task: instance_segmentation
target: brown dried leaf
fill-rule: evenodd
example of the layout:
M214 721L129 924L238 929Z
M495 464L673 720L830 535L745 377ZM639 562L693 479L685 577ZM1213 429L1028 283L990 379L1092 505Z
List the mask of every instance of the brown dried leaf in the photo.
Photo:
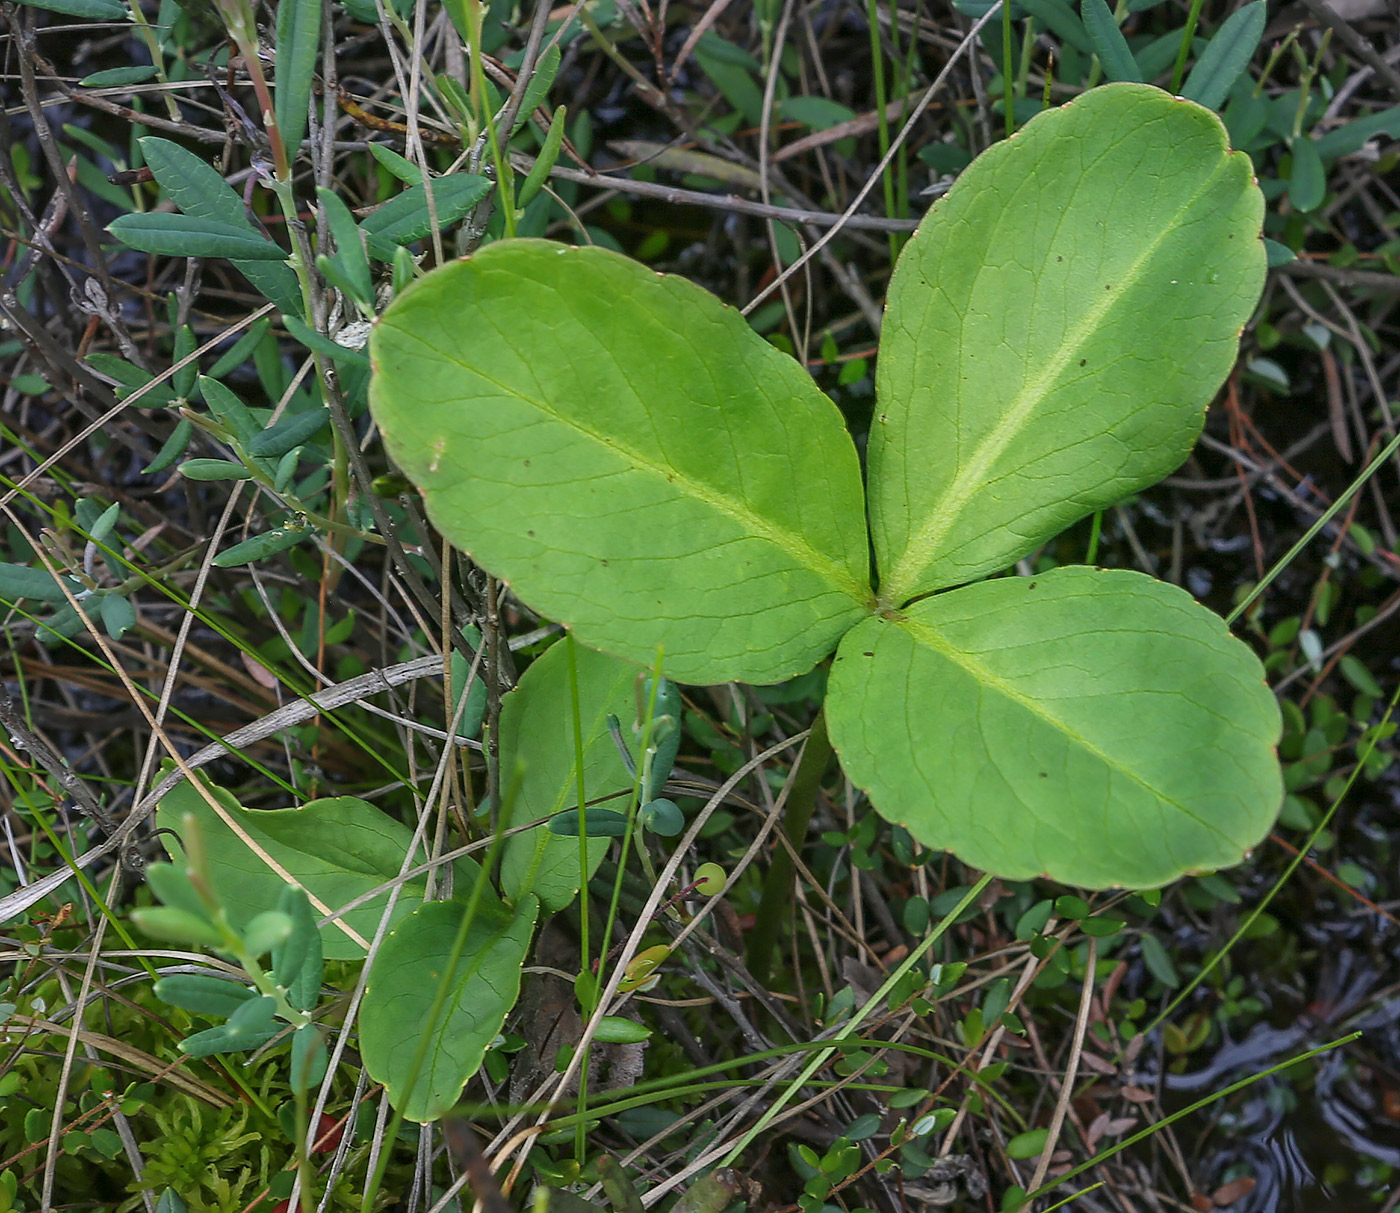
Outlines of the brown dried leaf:
M1212 1201L1217 1208L1224 1208L1243 1198L1253 1190L1257 1182L1255 1178L1248 1176L1244 1176L1223 1185L1212 1194Z

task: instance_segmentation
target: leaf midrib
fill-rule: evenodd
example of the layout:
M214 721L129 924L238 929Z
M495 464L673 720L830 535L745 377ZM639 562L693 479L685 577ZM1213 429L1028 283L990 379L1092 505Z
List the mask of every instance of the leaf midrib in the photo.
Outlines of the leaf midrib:
M1177 226L1182 215L1188 214L1198 201L1231 166L1228 154L1197 190L1159 230L1157 236L1121 277L1122 288L1106 294L1099 303L1085 312L1072 338L1061 345L1060 352L1023 388L999 422L977 447L976 454L963 468L942 495L940 501L904 547L903 553L881 585L881 598L897 602L907 601L914 593L940 587L915 585L917 578L932 562L932 550L948 533L982 489L987 472L1026 425L1036 407L1085 342L1096 332L1102 319L1142 277L1143 270Z
M1063 720L1051 713L1042 701L1027 695L967 651L949 642L930 624L906 616L896 625L906 629L913 639L962 669L982 686L987 687L1014 703L1116 772L1122 774L1153 797L1179 812L1197 825L1210 831L1234 845L1234 841L1215 824L1202 818L1183 804L1167 795L1137 772L1106 753Z
M734 499L720 495L674 466L661 464L622 442L593 429L513 386L502 382L478 367L437 349L439 356L491 385L504 394L515 398L598 444L634 462L636 467L687 491L689 496L731 519L792 557L796 563L815 573L835 590L845 593L860 605L872 598L871 589L844 565L819 552L798 533L782 529L748 508L734 508Z

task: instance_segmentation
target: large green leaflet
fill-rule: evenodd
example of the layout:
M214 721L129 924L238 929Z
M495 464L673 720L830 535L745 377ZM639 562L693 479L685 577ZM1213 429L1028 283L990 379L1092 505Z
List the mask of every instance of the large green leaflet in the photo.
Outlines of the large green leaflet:
M535 661L522 677L519 686L501 701L500 750L503 770L511 772L517 759L524 761L524 773L503 826L509 828L577 806L573 700L569 656L570 641L564 641ZM635 718L638 666L574 645L583 753L584 789L589 803L612 795L604 807L625 812L633 782L606 723L609 713L626 723ZM546 913L568 906L581 886L579 839L555 834L543 825L509 838L503 848L500 869L502 891L512 901L533 892ZM591 875L606 853L610 840L597 836L587 841L587 875Z
M365 801L352 797L322 798L295 809L251 810L241 807L230 792L206 783L206 787L251 839L311 895L332 911L378 889L378 895L343 916L346 924L366 941L373 938L383 914L391 884L398 876L413 835L410 829ZM241 930L258 914L275 907L286 882L236 835L188 780L160 800L157 825L172 832L161 837L174 861L184 861L178 839L186 813L194 816L200 830L217 892L234 928ZM323 951L327 959L363 960L366 949L333 922L322 927ZM425 880L420 877L403 885L390 920L394 924L423 903ZM455 862L457 894L468 896L480 867L465 857Z
M529 240L497 243L422 280L384 313L372 338L372 409L392 456L422 490L430 518L449 539L511 585L527 604L569 625L584 643L649 666L661 645L666 675L692 682L774 682L810 668L863 613L870 595L858 459L838 411L796 363L757 336L738 313L684 279L660 275L615 253Z
M1239 331L1259 296L1266 264L1259 233L1263 207L1248 155L1228 152L1224 129L1215 115L1154 88L1120 83L1101 87L1041 116L976 160L925 220L900 259L891 283L878 363L878 405L870 439L870 510L882 601L894 604L1007 567L1076 520L1160 479L1182 463L1200 431L1205 406L1233 363Z
M1277 814L1283 788L1274 749L1282 729L1279 710L1252 652L1183 590L1134 572L1070 567L1034 577L1003 577L923 600L896 618L872 617L846 635L833 666L826 703L830 733L844 767L886 816L932 847L952 850L973 865L1017 880L1042 875L1085 887L1161 885L1188 871L1237 864L1265 834Z
M570 625L583 642L647 665L662 645L666 674L686 681L773 680L802 670L839 645L826 711L844 768L882 814L977 866L1014 879L1043 874L1081 886L1156 886L1184 873L1238 862L1267 830L1281 804L1277 712L1256 656L1184 592L1136 574L1078 569L948 589L1005 567L1077 519L1157 480L1186 457L1263 281L1262 202L1245 156L1229 153L1216 116L1145 85L1113 84L1045 114L979 159L923 223L897 268L887 310L870 447L870 514L881 596L870 601L853 453L834 412L795 363L758 341L710 295L604 252L505 242L433 274L389 310L375 335L372 404L392 455L421 488L437 526L541 611Z
M361 1051L368 1073L385 1087L394 1106L409 1120L425 1123L438 1119L455 1104L467 1080L477 1071L488 1046L499 1032L518 995L522 967L539 907L534 897L525 896L512 914L484 889L455 968L449 965L467 906L457 901L424 903L386 938L373 963L359 1017ZM431 1013L442 982L447 982L447 996L435 1023ZM420 1043L429 1041L420 1070L414 1074Z

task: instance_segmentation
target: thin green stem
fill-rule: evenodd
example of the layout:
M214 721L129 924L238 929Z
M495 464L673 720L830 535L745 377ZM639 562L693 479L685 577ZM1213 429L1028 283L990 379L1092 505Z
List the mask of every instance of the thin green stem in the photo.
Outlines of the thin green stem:
M1179 94L1185 74L1185 67L1190 51L1204 0L1192 0L1186 23L1182 35L1182 39L1175 64L1170 91L1174 94Z
M513 169L503 152L500 138L487 96L481 50L483 6L479 0L468 0L466 7L469 41L468 50L470 65L471 96L479 123L484 124L492 157L506 238L514 238L516 227Z
M1254 588L1226 617L1226 624L1233 625L1263 593L1282 572L1328 523L1348 505L1350 501L1372 476L1400 450L1400 434L1397 434L1353 481L1337 499L1310 527Z
M587 802L585 782L583 730L578 681L575 639L570 632L565 639L569 680L574 748L575 781L577 794L580 892L580 973L584 978L576 992L580 999L585 1018L591 1015L596 1005L597 983L589 981L590 967L590 915L588 891L588 855ZM586 1160L586 1133L584 1122L580 1120L576 1129L575 1151L580 1167ZM579 1111L587 1105L587 1064L581 1067L577 1098Z
M1092 566L1096 560L1101 537L1102 519L1103 514L1102 510L1097 510L1092 514L1091 531L1085 558L1085 564Z
M747 966L759 984L766 984L771 971L772 956L781 925L788 918L783 909L789 904L795 868L790 852L780 844L776 849L765 879L754 928L749 934L746 955ZM800 849L809 827L822 779L830 764L833 754L823 710L819 711L792 774L792 786L787 799L782 826L795 850Z
M878 0L867 0L867 15L876 109L879 147L882 160L888 152L890 140L888 118L886 111L887 95L882 46L879 33ZM896 217L896 209L894 181L888 166L881 177L887 216ZM898 255L899 247L894 233L889 233L889 243L892 263Z
M1013 37L1011 7L1010 0L1003 0L1001 17L1002 21L1002 65L1005 133L1009 139L1015 131L1013 77L1012 69L1013 53Z

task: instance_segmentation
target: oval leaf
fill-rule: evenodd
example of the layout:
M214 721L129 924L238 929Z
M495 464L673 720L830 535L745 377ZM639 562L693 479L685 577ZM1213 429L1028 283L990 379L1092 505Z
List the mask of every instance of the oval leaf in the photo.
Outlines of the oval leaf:
M352 797L322 798L295 809L247 811L225 789L209 786L209 790L239 827L308 892L331 910L376 890L384 890L365 904L346 912L342 921L362 939L371 940L383 915L389 882L396 879L413 836L410 829L363 800ZM176 863L183 863L183 852L177 840L184 814L192 814L198 823L216 888L233 927L241 932L261 912L277 905L287 883L241 840L187 780L160 801L157 816L158 825L175 833L162 833L162 841ZM333 921L322 928L323 954L327 960L363 959L366 947ZM423 902L424 881L422 877L404 884L390 921L398 922ZM470 861L458 860L455 886L470 891L479 869Z
M878 366L878 403L870 438L871 518L884 601L893 604L1003 568L1077 519L1165 476L1185 458L1202 425L1205 405L1233 363L1239 332L1263 286L1265 256L1259 237L1263 206L1247 155L1227 153L1224 129L1213 114L1148 86L1114 83L1033 119L1018 135L983 154L932 211L904 251L892 280Z
M423 489L429 514L440 531L544 614L566 622L585 643L649 665L662 645L665 674L687 682L776 682L810 668L865 611L867 562L857 458L839 413L799 365L755 334L739 314L681 277L664 276L612 252L525 240L497 243L428 275L387 310L372 337L372 409L394 461Z
M580 877L572 682L567 638L538 658L521 677L518 687L503 698L500 718L501 758L505 771L522 758L526 768L505 824L508 828L550 815L550 823L506 839L500 864L501 889L511 902L532 892L550 914L567 906L607 853L607 834L621 836L625 829L627 797L634 783L608 730L607 717L634 714L639 667L576 645L574 655L583 746L583 790L589 803L620 792L624 796L588 807L587 872ZM572 827L563 819L573 807ZM605 830L609 820L620 828Z
M850 778L867 790L879 812L931 847L951 850L972 866L1015 880L1042 875L1083 887L1153 887L1190 872L1235 864L1266 834L1282 803L1281 775L1273 752L1281 731L1279 711L1254 654L1183 590L1133 572L1067 568L1034 578L1001 578L926 599L898 619L872 618L849 633L832 668L827 707L832 739Z
M466 907L459 902L424 903L386 938L374 961L360 1013L360 1048L368 1074L385 1086L392 1104L410 1120L426 1124L451 1109L514 1005L538 906L533 897L524 897L512 918L484 891L454 971L447 972ZM448 997L436 1024L430 1023L432 1009L442 980L448 982ZM420 1041L426 1032L431 1039L421 1070L408 1090Z
M288 254L277 245L254 231L213 220L184 214L155 212L121 216L108 225L108 230L125 244L140 251L152 254L194 257L217 257L244 260L284 261Z

